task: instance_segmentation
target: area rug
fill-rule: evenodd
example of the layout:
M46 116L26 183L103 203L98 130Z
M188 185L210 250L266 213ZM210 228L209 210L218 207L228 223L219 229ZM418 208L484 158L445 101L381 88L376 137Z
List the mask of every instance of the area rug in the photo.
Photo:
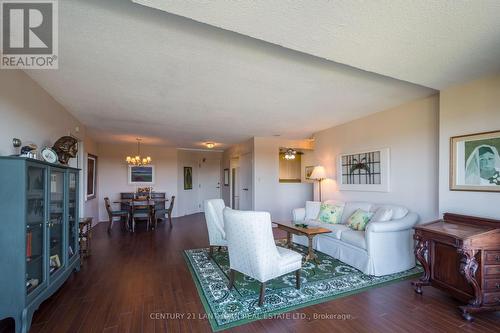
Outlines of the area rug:
M185 258L194 280L200 297L213 331L218 331L258 320L271 318L283 313L360 292L365 290L419 275L423 270L419 267L403 272L380 277L369 276L346 264L323 253L318 252L319 264L308 262L303 265L301 280L302 285L300 290L295 289L295 274L293 273L269 281L266 286L265 304L259 308L258 303L260 282L239 273L236 274L235 287L230 291L227 287L228 283L229 263L228 254L224 249L220 252L214 251L213 259L208 259L208 249L191 249L184 251ZM294 250L305 253L307 249L297 244Z

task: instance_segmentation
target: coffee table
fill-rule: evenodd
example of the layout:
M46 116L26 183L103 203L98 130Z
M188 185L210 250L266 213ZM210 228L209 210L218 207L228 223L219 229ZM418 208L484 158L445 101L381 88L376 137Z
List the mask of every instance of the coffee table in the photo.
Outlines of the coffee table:
M331 233L332 231L328 229L320 227L314 227L312 226L305 228L297 226L292 222L272 222L276 224L280 230L281 229L287 232L287 245L289 249L293 248L291 238L292 234L300 236L306 236L308 239L308 254L305 256L304 261L313 260L316 264L318 263L317 256L314 252L313 245L313 240L314 236L327 233Z

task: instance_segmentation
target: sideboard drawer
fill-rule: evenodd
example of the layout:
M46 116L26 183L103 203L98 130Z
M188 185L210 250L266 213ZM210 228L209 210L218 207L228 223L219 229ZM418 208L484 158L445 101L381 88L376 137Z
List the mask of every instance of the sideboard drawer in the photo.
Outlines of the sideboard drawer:
M488 291L499 291L500 293L500 279L486 279L484 285L484 289Z
M485 264L499 264L500 266L500 251L485 251Z
M486 265L485 267L484 265L484 270L485 276L500 275L500 265Z
M484 296L483 303L486 304L500 304L500 292L498 293L485 293Z

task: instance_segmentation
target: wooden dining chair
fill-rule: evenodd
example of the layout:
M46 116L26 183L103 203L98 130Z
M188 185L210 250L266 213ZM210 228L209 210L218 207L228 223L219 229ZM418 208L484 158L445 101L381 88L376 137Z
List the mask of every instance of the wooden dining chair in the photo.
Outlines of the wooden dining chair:
M133 199L131 202L131 206L132 228L132 232L135 232L136 220L147 220L147 228L148 232L150 227L152 218L150 202L146 199Z
M169 206L167 209L159 209L155 211L155 224L158 219L164 219L167 215L168 217L171 228L172 226L172 214L174 205L175 197L176 196L172 196L171 199Z
M120 220L124 217L126 218L125 223L128 230L129 212L130 211L124 210L112 210L111 204L109 199L110 198L106 197L104 198L106 210L108 214L109 221L108 228L108 232L111 232L111 230L113 226L114 219L118 217L120 218Z

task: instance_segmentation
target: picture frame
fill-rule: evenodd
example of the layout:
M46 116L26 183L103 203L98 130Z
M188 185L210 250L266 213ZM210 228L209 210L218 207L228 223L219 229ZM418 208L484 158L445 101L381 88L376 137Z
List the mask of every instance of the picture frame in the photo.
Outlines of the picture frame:
M87 175L86 196L87 200L90 200L96 198L97 184L97 156L96 156L92 154L87 154L87 169L86 171Z
M184 174L183 172L184 178L184 190L192 190L193 186L193 180L192 171L192 167L184 167Z
M230 177L229 169L227 168L225 169L224 170L224 186L229 186L229 175Z
M51 268L59 268L61 267L61 263L58 255L57 254L49 257L50 265Z
M314 169L314 166L307 166L306 165L305 170L304 176L305 180L312 181L312 179L310 177Z
M154 165L138 166L128 165L128 184L133 185L151 185L155 183L155 169Z
M348 153L340 154L337 159L337 183L340 191L357 191L380 192L390 192L390 148L377 149Z
M450 138L450 172L449 187L451 191L500 192L500 130L456 136Z

